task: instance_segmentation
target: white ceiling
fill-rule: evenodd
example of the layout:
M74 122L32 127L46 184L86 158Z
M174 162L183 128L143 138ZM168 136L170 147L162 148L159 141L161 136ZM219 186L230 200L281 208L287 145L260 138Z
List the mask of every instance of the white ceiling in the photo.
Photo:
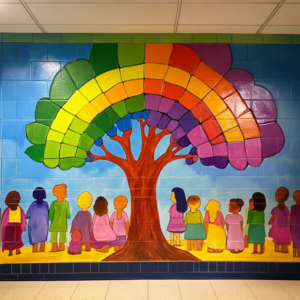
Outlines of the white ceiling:
M247 33L300 34L300 0L188 0L0 0L0 32L15 32L80 33L152 33Z

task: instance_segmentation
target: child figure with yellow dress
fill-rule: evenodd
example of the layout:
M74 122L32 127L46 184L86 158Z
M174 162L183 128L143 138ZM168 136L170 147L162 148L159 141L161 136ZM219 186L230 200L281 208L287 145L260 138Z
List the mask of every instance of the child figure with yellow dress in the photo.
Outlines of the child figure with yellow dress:
M203 242L206 238L206 232L204 226L203 217L201 213L198 209L200 207L201 203L200 198L194 195L189 197L188 196L187 203L190 209L191 210L187 212L185 216L185 223L186 227L185 238L187 241L187 250L196 250L200 251L202 250Z

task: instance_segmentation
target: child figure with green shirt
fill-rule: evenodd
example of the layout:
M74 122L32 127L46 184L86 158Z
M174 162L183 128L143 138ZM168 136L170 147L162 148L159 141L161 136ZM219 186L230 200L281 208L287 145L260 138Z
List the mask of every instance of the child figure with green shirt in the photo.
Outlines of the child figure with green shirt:
M63 198L67 197L67 187L64 183L59 185L56 185L53 189L53 195L57 197L56 201L52 202L49 212L49 220L51 223L49 231L51 232L51 237L50 241L52 244L51 252L64 251L64 244L67 240L66 241L67 223L67 219L70 219L70 214L68 202ZM57 247L57 236L60 232L59 241L59 247Z
M204 226L203 218L201 213L198 209L200 206L201 202L199 196L193 196L195 195L191 196L187 199L187 203L190 209L191 210L186 213L185 220L186 230L185 234L185 238L187 241L187 250L196 250L200 251L202 250L203 242L206 238L206 232Z

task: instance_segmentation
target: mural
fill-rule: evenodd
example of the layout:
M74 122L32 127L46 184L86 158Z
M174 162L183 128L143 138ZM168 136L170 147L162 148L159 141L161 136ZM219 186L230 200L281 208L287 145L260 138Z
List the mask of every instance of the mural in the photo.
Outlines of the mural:
M172 171L168 176L168 213L161 214L157 195L163 173L167 166L181 160L193 171L200 164L203 170L213 168L215 177L228 169L241 174L261 168L268 159L280 153L285 144L285 136L277 121L277 111L273 97L266 87L256 84L253 75L245 69L232 67L232 51L227 44L93 44L88 57L68 62L56 73L49 90L49 98L42 98L33 106L35 122L27 122L23 129L30 144L24 152L30 159L25 160L30 165L40 164L39 170L60 169L54 185L46 188L51 189L55 200L48 207L46 190L42 183L33 188L32 198L36 200L23 210L20 192L15 189L4 195L7 208L3 211L2 224L2 260L9 256L19 255L24 244L22 240L27 233L32 252L27 251L25 261L35 261L38 254L40 261L52 261L56 259L71 261L87 261L102 260L106 261L221 260L248 260L250 252L254 261L262 257L265 261L279 260L278 253L299 258L300 194L298 189L292 194L297 204L289 208L284 204L289 198L289 188L281 187L271 190L278 204L271 212L270 222L266 220L265 211L269 204L262 190L253 188L247 198L232 194L226 198L226 210L212 189L207 201L202 201L202 194L188 192L184 184L172 179ZM79 167L84 173L90 165L95 170L110 169L112 164L117 165L126 177L129 193L107 194L96 187L92 179L79 188L72 186L72 200L68 199L68 175ZM119 177L118 170L102 178ZM242 214L243 205L249 201L249 207ZM266 225L270 225L270 231L266 232ZM200 207L206 212L203 216ZM115 211L110 210L113 204Z

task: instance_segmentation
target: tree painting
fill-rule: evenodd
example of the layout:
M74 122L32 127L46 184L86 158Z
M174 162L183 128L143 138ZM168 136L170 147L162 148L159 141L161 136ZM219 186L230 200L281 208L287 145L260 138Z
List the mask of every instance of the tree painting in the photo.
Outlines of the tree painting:
M199 161L204 165L224 169L229 164L236 169L242 171L249 165L255 167L260 165L265 158L275 155L282 149L284 142L284 135L276 120L276 106L270 93L263 87L255 85L253 76L247 71L240 69L231 69L231 52L229 46L224 44L213 45L209 44L94 44L89 60L80 59L66 65L58 72L51 85L49 97L40 99L36 105L35 116L36 121L26 126L27 138L33 145L26 150L26 154L34 160L50 168L58 167L63 170L82 167L87 163L95 163L102 160L109 161L119 166L126 175L131 195L131 216L127 244L123 249L107 257L105 261L198 260L193 255L169 245L161 231L156 196L156 186L158 178L163 168L172 161L183 159L189 166ZM139 121L142 146L139 158L135 159L132 153L133 145L130 140L133 120ZM122 146L126 155L125 159L114 155L108 151L102 138L105 134ZM168 134L171 141L166 151L158 158L154 159L154 152L159 142ZM90 152L93 145L100 147L106 155L99 156ZM186 147L191 147L188 154L178 153Z

